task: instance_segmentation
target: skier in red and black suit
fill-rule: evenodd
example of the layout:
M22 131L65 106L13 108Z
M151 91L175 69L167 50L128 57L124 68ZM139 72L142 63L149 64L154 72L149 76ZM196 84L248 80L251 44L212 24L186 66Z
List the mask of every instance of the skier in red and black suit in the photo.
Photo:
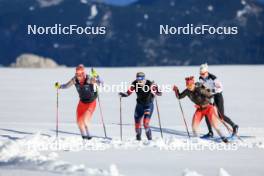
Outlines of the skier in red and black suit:
M134 115L135 123L136 138L137 140L141 140L141 131L142 133L141 125L142 117L143 119L143 123L148 140L152 140L152 136L150 127L149 125L152 114L153 113L154 105L153 103L155 95L161 96L162 93L159 91L157 85L152 82L153 81L147 80L145 78L145 74L142 72L138 72L136 75L136 80L132 82L131 86L130 87L127 92L124 93L122 92L118 94L122 97L127 97L133 93L134 92L136 92L137 96L137 102Z
M213 95L203 86L199 83L195 83L194 76L185 78L186 81L186 85L187 89L186 89L181 93L180 94L179 90L176 85L175 85L173 89L175 92L176 96L180 99L181 99L187 96L189 97L191 101L195 103L196 110L194 116L193 115L192 126L193 132L195 136L198 136L198 128L201 121L204 116L207 116L210 122L210 123L217 132L221 138L224 142L228 142L227 138L223 136L218 126L219 121L217 111L215 107L211 104L210 99L211 99Z
M77 118L77 123L81 133L83 139L87 139L89 140L92 138L90 134L88 129L92 119L92 116L95 110L96 106L96 100L98 96L97 89L96 91L96 86L98 86L103 82L99 76L90 75L86 73L84 65L81 64L76 67L76 71L75 75L70 81L65 84L60 85L57 81L54 86L58 89L66 89L72 86L75 86L80 98L77 108L76 114Z

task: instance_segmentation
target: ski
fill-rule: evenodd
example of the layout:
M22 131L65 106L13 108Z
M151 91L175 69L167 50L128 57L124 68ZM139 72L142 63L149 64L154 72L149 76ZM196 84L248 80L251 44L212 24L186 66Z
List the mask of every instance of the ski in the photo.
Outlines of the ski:
M222 137L200 137L200 139L211 141L218 143L222 143L223 142L221 138ZM229 136L225 138L228 140L228 143L232 142L237 141L238 138L235 136Z

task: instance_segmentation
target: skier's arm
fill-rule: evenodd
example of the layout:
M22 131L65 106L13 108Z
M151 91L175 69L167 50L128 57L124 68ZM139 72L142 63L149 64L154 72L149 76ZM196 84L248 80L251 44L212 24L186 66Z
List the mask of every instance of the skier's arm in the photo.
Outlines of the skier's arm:
M188 95L188 90L186 89L181 93L180 93L178 88L175 84L173 87L173 91L174 91L177 98L180 99L181 99Z
M61 85L57 82L55 83L55 87L58 89L66 89L74 85L75 83L75 77L73 78L69 81L66 83Z
M185 89L182 93L178 92L178 99L180 99L185 98L188 94L189 90L188 92L188 89ZM178 91L179 91L179 90L178 89Z
M215 79L214 81L214 85L215 89L214 87L213 93L221 93L223 90L223 86L220 80L219 79Z
M94 81L97 85L98 86L105 84L104 83L103 79L102 79L94 68L92 68L91 71L91 77L94 78Z
M118 94L122 97L127 97L133 93L135 89L135 86L132 84L127 91L128 92L121 92Z
M95 77L91 76L93 75L88 75L87 83L90 84L92 84L97 87L101 85L103 85L103 81L102 80L99 76L99 75Z

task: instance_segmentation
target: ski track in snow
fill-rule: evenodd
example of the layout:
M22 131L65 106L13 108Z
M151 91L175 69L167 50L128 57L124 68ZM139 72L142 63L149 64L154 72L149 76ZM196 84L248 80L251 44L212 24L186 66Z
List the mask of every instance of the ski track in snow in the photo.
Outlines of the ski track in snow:
M45 171L64 174L76 174L80 173L89 175L112 176L120 176L118 170L114 164L110 165L109 170L105 170L97 168L88 168L84 165L76 165L66 162L58 160L59 154L53 151L49 151L45 155L43 149L31 148L28 146L37 145L41 145L43 146L56 143L53 141L56 141L54 137L41 136L39 132L37 134L24 137L25 138L14 140L9 140L5 142L1 142L0 147L0 166L2 166L19 169L24 169L41 171ZM68 143L73 142L70 138L64 141ZM73 140L78 142L80 140Z
M183 150L196 149L197 146L204 147L204 150L214 150L218 147L227 147L227 150L234 150L243 147L253 149L257 148L264 149L264 145L263 144L264 138L260 137L249 138L242 141L237 139L235 142L229 144L219 143L213 141L200 139L201 138L193 138L189 139L185 137L167 136L163 139L156 137L150 143L146 139L139 142L131 137L124 137L123 142L117 137L112 138L114 139L95 137L89 141L84 141L78 136L65 136L57 138L54 136L45 135L39 131L38 133L27 135L21 138L15 138L12 140L0 141L0 166L10 168L23 169L41 171L46 171L54 173L67 174L75 174L111 176L118 176L120 174L117 168L113 163L108 170L97 168L87 168L84 164L76 165L59 160L59 152L75 152L87 150L90 151L115 149L120 150L142 150L150 148L160 150ZM187 169L183 171L183 176L201 176L198 172ZM220 169L218 176L230 176L224 169ZM235 145L238 148L231 148Z

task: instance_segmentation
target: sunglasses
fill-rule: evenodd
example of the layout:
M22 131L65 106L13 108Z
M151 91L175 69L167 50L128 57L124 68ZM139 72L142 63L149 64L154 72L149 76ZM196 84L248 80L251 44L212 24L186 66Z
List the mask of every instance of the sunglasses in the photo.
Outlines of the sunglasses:
M202 76L203 76L207 74L207 72L204 72L199 74Z
M83 77L83 74L79 73L80 74L76 73L76 77Z
M145 79L145 77L137 77L136 80L139 81L144 81Z

